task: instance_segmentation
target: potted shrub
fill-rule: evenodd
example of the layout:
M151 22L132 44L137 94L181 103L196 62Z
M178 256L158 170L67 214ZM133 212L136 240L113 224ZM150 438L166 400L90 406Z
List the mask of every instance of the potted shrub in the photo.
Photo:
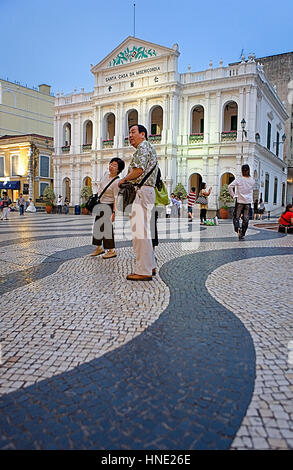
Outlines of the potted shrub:
M84 203L81 204L81 209L83 214L86 215L89 213L87 208L85 206L87 205Z
M223 219L227 219L229 215L229 209L228 211L229 206L226 204L233 203L234 199L233 198L230 194L228 188L228 184L224 184L221 188L220 190L219 201L224 203L220 209L220 217Z
M85 206L86 201L92 196L92 188L89 186L84 186L81 190L80 196L83 201L83 202L81 205L82 213L86 215L87 213L88 215L88 211Z
M55 197L56 197L54 192L52 188L49 186L47 186L44 191L43 194L43 199L45 200L46 206L46 211L47 213L51 213L54 205Z

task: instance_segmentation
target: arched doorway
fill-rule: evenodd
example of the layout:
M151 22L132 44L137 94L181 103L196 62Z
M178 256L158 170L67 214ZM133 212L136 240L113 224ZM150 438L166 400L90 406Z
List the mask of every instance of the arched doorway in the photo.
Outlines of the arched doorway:
M286 187L285 183L282 183L282 206L285 206L286 196L285 198L286 194Z
M198 173L193 173L189 178L189 186L188 190L190 191L191 188L194 187L197 194L199 193L201 186L202 180L202 176Z
M64 200L66 197L71 204L71 182L70 178L66 177L63 181L63 192Z
M221 177L221 187L225 185L225 184L229 185L235 178L236 177L232 174L233 173L228 172L224 173Z
M92 179L90 177L86 176L83 181L83 186L87 186L91 188L92 188Z

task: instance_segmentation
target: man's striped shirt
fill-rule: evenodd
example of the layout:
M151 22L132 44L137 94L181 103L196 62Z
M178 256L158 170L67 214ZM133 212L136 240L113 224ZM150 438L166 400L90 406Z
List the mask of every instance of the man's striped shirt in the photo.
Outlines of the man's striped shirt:
M188 207L193 207L194 204L196 199L196 193L192 192L190 192L188 196Z

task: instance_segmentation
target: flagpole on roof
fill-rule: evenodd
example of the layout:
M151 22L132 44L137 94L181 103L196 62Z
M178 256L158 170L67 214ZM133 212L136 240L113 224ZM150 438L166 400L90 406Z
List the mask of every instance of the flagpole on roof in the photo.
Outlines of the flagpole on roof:
M135 6L136 8L135 1L133 5L134 7L134 38L135 36Z

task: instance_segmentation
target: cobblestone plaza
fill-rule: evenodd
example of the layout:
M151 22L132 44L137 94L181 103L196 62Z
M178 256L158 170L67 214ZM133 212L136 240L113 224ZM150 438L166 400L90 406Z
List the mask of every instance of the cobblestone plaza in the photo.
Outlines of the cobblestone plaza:
M175 219L170 220L169 239L162 238L156 250L157 274L151 282L130 282L125 279L134 266L134 253L120 218L114 223L118 257L106 260L88 255L94 250L91 244L92 218L88 216L33 214L20 218L17 213L11 213L9 221L0 221L1 299L1 388L0 407L1 449L250 449L293 449L293 360L290 354L293 339L291 290L292 283L293 237L263 227L264 223L251 221L245 241L238 241L230 221L220 221L220 226L200 227L200 243L193 246L184 238L175 237ZM159 234L165 229L165 219L159 219Z

